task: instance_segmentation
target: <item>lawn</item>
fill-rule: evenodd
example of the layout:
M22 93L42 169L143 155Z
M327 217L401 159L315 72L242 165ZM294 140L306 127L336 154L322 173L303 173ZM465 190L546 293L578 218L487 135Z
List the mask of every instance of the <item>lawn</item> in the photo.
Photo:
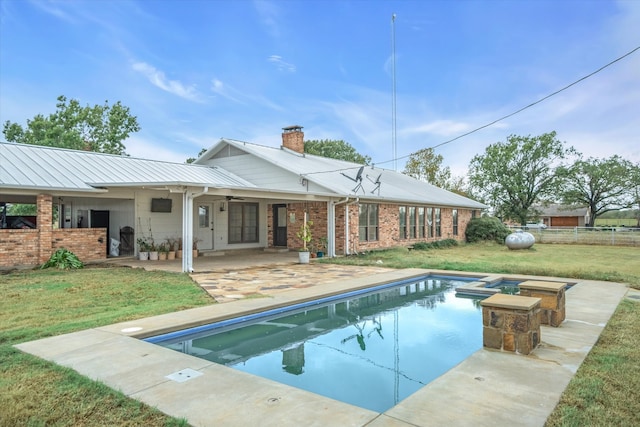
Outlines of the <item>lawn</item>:
M13 344L113 323L215 303L187 275L108 267L92 268L69 272L46 270L22 271L1 276L0 329L0 425L64 426L125 425L165 426L186 425L184 420L175 419L67 369L20 352L13 348ZM407 267L559 276L625 282L640 290L640 270L637 266L638 248L556 245L537 245L530 251L508 251L503 245L481 244L461 246L449 249L422 251L393 250L323 261L377 265L400 268ZM608 326L570 384L547 424L552 426L613 425L633 425L637 423L640 404L640 303L627 300L621 303Z
M66 426L172 426L187 425L183 420L177 420L109 388L79 375L71 370L20 352L11 346L17 343L143 317L214 303L212 299L186 275L125 268L88 268L69 272L46 270L23 271L1 276L0 329L0 420L0 426L43 426L47 425Z

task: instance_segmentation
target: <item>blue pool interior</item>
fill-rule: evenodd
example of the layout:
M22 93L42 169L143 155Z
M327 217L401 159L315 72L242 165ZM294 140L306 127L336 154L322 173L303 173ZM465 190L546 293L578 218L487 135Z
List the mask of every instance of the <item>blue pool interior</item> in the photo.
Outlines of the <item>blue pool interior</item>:
M479 298L456 297L456 287L477 279L441 276L425 276L287 307L145 339L151 342L246 372L379 412L385 411L444 373L482 347L482 322Z

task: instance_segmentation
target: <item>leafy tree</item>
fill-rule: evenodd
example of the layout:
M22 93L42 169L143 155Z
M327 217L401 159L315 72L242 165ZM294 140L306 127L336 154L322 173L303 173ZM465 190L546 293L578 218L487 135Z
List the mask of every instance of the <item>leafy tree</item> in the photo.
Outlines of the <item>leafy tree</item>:
M371 157L367 155L360 155L351 144L342 140L309 140L304 142L304 152L307 153L324 157L348 161L360 164L368 165L371 161Z
M436 186L461 195L467 197L471 197L470 191L465 182L465 177L453 175L449 167L442 167L442 163L443 159L442 155L436 155L432 148L423 149L411 154L406 164L403 173L416 179L430 183Z
M498 142L487 147L484 155L475 155L470 164L469 182L474 194L493 206L497 217L519 221L522 225L539 214L532 206L557 194L562 177L557 168L563 165L559 163L575 152L573 148L565 148L564 143L558 140L554 131L533 137L510 135L505 142Z
M49 146L116 154L125 154L125 147L122 142L132 133L140 130L136 117L131 115L128 107L123 106L119 101L110 107L107 100L103 105L88 106L82 107L78 100L72 99L68 101L66 97L60 95L57 99L56 111L47 117L40 114L36 115L32 120L27 120L26 128L6 120L3 127L3 133L7 141L20 143Z
M434 152L433 148L426 148L411 154L405 166L403 173L416 179L430 183L441 188L447 188L450 183L451 177L451 172L449 167L442 167L443 156Z
M615 155L607 159L590 158L586 160L578 160L570 166L562 169L565 179L563 190L561 194L563 203L571 205L585 205L589 207L591 215L587 226L592 227L599 216L606 212L632 206L634 200L629 183L629 179L633 166L627 161Z
M631 191L633 199L633 204L639 208L635 210L635 216L637 220L637 227L640 227L640 162L630 166L630 179Z

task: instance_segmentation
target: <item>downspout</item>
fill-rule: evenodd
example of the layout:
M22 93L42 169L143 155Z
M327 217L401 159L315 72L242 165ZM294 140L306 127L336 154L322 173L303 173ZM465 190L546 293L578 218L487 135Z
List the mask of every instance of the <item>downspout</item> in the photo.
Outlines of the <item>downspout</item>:
M336 202L332 201L328 202L328 221L327 252L327 256L332 258L336 256L336 247L335 243L336 235L336 229L335 208L337 205L345 203L349 201L349 196L344 199Z
M183 224L182 237L183 245L182 272L190 273L193 272L193 254L192 250L193 232L193 207L194 199L204 194L208 193L208 186L203 188L203 191L197 193L186 190L183 194Z
M350 241L349 236L350 236L349 229L350 222L349 221L349 215L348 208L349 206L359 202L359 197L356 197L355 201L350 202L345 205L345 223L346 221L345 228L345 253L346 255L350 255L349 245Z

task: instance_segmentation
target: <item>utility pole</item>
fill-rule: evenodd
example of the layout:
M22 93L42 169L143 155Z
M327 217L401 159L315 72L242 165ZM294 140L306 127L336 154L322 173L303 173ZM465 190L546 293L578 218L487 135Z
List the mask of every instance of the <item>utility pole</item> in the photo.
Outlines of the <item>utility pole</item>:
M391 19L391 31L392 53L392 139L392 145L394 170L397 171L397 143L396 120L396 64L395 41L395 24L396 14L394 13Z

